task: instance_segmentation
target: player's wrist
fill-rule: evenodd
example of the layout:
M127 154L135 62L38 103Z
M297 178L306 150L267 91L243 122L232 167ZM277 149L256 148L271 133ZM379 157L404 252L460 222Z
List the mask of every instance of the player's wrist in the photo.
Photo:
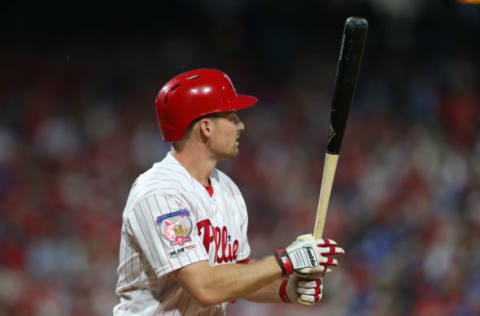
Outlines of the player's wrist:
M282 274L285 275L289 275L294 272L293 271L293 266L285 248L279 248L275 253L275 257L277 261L277 262L282 270Z

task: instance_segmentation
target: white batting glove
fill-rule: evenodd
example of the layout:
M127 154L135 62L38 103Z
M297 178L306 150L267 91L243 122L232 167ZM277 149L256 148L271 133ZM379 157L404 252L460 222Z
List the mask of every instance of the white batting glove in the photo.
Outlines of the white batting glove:
M323 292L323 272L322 274L308 275L307 278L300 277L294 274L290 275L288 279L283 281L281 285L279 293L281 298L283 302L290 303L295 303L310 306L317 304L322 298Z
M281 268L284 275L289 275L294 272L303 275L307 274L324 273L331 271L330 267L334 267L338 265L338 260L329 256L334 255L343 254L345 253L343 249L337 246L336 242L330 239L316 239L310 234L300 235L292 244L285 248L280 248L275 255L277 261Z

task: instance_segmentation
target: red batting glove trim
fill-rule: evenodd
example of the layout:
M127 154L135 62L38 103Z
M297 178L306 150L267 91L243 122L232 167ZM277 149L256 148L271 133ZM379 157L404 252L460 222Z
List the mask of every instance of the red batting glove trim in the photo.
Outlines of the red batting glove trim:
M323 243L323 244L320 245L324 246L329 246L330 244L329 239L322 239Z
M313 280L316 281L316 285L313 287L305 287L309 289L314 289L316 293L314 294L321 294L321 288L320 290L321 285L321 281L318 279ZM309 295L313 295L311 294L306 294Z
M319 247L328 248L328 251L320 253L323 255L334 255L341 254L336 252L336 246L330 246L316 245Z
M291 303L291 301L288 296L286 291L286 287L288 282L288 280L284 280L281 285L279 291L279 295L282 301L286 303Z
M293 273L293 266L287 253L285 249L283 248L279 248L275 254L275 259L276 257L277 261L281 268L284 275L288 275L292 273Z

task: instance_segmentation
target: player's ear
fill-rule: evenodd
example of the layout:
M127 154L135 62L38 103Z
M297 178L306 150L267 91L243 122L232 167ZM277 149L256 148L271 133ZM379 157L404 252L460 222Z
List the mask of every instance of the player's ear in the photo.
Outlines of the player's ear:
M206 141L207 140L211 138L214 131L215 125L212 119L206 118L204 118L200 120L198 124L198 128L200 133L201 138Z

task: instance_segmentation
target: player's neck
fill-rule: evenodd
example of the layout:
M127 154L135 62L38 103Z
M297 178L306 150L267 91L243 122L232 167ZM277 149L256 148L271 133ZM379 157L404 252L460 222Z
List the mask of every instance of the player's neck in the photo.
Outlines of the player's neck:
M198 148L195 150L189 146L185 146L181 151L172 150L173 155L182 166L188 171L190 175L203 185L208 185L211 172L213 171L217 163L217 161L210 156L208 152L202 150L198 150Z

